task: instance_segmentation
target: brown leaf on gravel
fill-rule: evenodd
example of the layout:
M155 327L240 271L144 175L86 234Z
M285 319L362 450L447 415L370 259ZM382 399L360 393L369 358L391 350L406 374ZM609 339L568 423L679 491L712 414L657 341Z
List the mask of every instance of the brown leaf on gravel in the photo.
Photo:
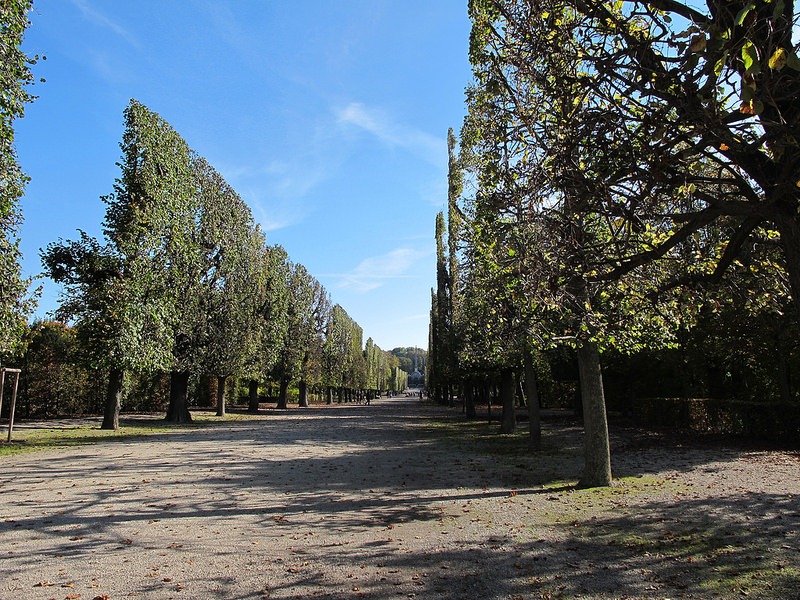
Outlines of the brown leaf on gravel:
M106 594L102 594L104 595L99 595L94 597L93 600L110 600L110 596Z
M54 586L55 584L51 582L47 581L43 581L41 582L35 583L33 587L47 587Z

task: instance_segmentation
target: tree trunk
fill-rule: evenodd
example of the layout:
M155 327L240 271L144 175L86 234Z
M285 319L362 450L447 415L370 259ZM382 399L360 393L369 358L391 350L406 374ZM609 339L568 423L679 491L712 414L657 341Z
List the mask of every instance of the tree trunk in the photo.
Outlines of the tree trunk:
M301 380L298 385L298 394L299 392L298 406L305 408L309 407L308 390L306 382L303 380Z
M333 402L333 387L331 386L327 386L326 389L326 404L330 406Z
M533 451L541 449L541 424L540 405L535 371L532 354L526 351L523 356L524 364L524 381L525 393L527 401L529 426L529 449Z
M582 487L595 487L610 486L612 481L608 428L598 346L594 342L586 341L578 348L577 352L584 425L585 470L579 484Z
M780 235L780 240L786 262L786 268L789 280L791 293L797 315L800 319L800 221L793 205L779 212L775 219L775 223Z
M101 429L112 430L119 430L119 416L121 407L121 403L123 380L123 370L114 367L110 372L105 402L104 416Z
M278 402L276 408L279 409L287 409L288 405L288 396L289 378L281 378L280 382Z
M522 379L519 373L515 372L514 383L515 394L518 399L520 407L527 407L526 396L523 387Z
M477 416L474 394L474 386L472 381L467 381L463 384L466 419L475 419Z
M249 394L248 413L257 413L259 409L258 382L258 381L253 379L249 381L249 386L248 388Z
M225 416L226 412L225 401L225 388L227 377L225 376L217 376L216 410L216 416Z
M506 434L514 433L516 424L514 389L514 377L512 369L504 369L501 374L500 391L502 410L502 414L501 433Z
M779 353L778 358L778 376L780 393L782 401L788 404L792 402L792 398L790 374L788 363L784 354Z
M171 423L192 423L192 418L188 408L188 390L189 372L178 372L174 371L171 373L169 407L167 411L166 420Z

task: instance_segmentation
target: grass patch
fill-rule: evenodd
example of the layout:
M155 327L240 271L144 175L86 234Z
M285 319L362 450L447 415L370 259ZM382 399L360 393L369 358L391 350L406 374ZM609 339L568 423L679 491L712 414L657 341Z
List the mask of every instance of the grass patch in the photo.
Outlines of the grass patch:
M568 523L561 521L559 525L568 525L576 543L593 548L602 548L607 564L626 564L628 570L642 570L659 589L669 589L702 597L746 597L775 598L794 597L799 573L796 564L795 549L781 542L783 538L763 527L749 528L741 522L709 516L704 505L696 509L688 505L677 511L645 504L625 510L589 511L575 513L581 519ZM650 487L641 485L633 487L629 479L624 482L626 494L642 494L646 501ZM650 485L670 488L674 483L655 480ZM567 509L565 513L579 508L571 498ZM571 497L587 490L568 492Z
M157 418L141 417L121 417L119 430L103 430L97 425L70 426L58 428L31 428L19 427L14 429L11 443L7 442L7 427L0 428L0 457L32 452L120 441L139 437L180 432L190 429L199 429L230 422L258 420L264 419L264 415L230 413L223 417L218 417L214 412L206 411L192 412L193 423L176 425Z
M0 445L0 457L31 452L117 441L178 430L186 426L179 426L153 423L148 425L135 424L123 426L118 431L108 430L103 430L96 426L85 426L69 428L49 429L16 429L13 434L13 438L10 443L3 441Z
M514 433L502 434L498 422L488 423L484 420L466 420L461 416L437 414L425 422L424 427L430 438L457 451L467 457L473 457L474 461L467 466L468 470L479 472L495 482L513 488L549 487L562 488L574 486L582 471L583 449L573 427L550 427L543 431L542 448L533 451L529 447L529 434L526 423L519 424Z
M562 437L551 432L544 433L547 438L543 440L543 447L535 452L529 449L529 435L526 424L517 427L514 433L501 434L497 422L489 424L484 420L466 420L462 418L442 418L429 420L424 427L434 437L443 441L447 441L467 449L472 453L513 458L534 458L538 460L554 455L580 455L584 448L568 444Z

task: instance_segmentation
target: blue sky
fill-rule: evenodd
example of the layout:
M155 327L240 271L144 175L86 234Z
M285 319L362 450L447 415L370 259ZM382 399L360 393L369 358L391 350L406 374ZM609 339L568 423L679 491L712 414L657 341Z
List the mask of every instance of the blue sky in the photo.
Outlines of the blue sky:
M32 178L21 205L25 219L20 234L26 275L40 274L39 250L54 240L76 238L78 228L100 237L105 206L99 197L110 193L118 171L123 109L134 97L167 120L244 198L272 244L283 244L292 260L304 264L375 342L385 350L403 345L426 347L431 286L435 285L434 215L446 206L447 128L459 130L464 114L464 89L469 80L467 0L36 0L24 46L26 53L47 55L33 70L47 81L31 88L38 98L17 123L17 151L24 170ZM37 316L43 317L57 305L58 287L46 280Z

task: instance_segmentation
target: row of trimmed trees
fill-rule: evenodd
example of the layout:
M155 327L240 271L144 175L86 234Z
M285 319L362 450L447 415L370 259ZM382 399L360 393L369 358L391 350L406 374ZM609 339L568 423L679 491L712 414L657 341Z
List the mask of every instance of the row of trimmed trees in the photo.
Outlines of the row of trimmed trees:
M93 360L75 327L56 321L36 321L28 327L22 343L23 351L12 363L21 370L16 415L25 418L40 418L103 413L109 372ZM408 375L395 351L385 353L368 339L361 357L355 357L362 373L356 375L359 381L366 381L366 387L346 388L342 386L330 387L324 384L323 373L324 365L317 359L308 363L308 376L291 382L288 390L289 402L299 406L323 402L362 400L378 391L404 390L407 384ZM256 410L260 403L267 402L275 406L280 399L281 381L274 371L268 378L256 382L238 377L229 377L225 382L223 399L217 378L205 373L192 374L189 383L189 395L192 406L206 410L217 407L223 412L232 405L246 409L250 403ZM129 371L125 377L123 406L127 412L157 412L165 409L169 400L170 374L158 371Z
M63 299L56 316L73 325L90 364L109 373L103 428L118 428L125 373L170 373L168 422L190 422L188 388L192 376L207 375L216 378L218 414L224 414L225 380L235 376L249 381L251 411L258 410L258 384L266 380L278 382L278 408L287 406L289 385L297 385L300 405L308 405L308 386L326 387L329 400L336 389L342 398L356 390L398 389L403 380L387 355L368 339L365 351L362 330L340 305L332 306L324 287L301 265L291 261L282 247L268 245L246 204L211 165L196 153L168 123L135 99L126 107L120 175L111 194L103 198L107 206L102 243L82 232L78 240L53 242L41 254L47 276L63 285Z
M685 346L713 323L736 323L747 340L765 335L754 323L776 321L778 330L796 326L800 279L800 62L792 36L799 21L792 2L709 0L704 7L668 0L617 2L601 0L470 0L470 56L475 81L467 93L468 108L457 157L455 136L450 135L450 190L448 218L437 217L437 284L432 304L429 388L443 402L457 390L470 402L474 381L496 376L504 405L513 404L514 372L524 371L533 429L537 429L534 360L558 346L570 347L577 358L585 431L586 464L582 484L609 485L611 474L601 356L657 352ZM783 346L780 396L795 404L787 368L793 346ZM513 411L509 411L503 430L513 429Z

